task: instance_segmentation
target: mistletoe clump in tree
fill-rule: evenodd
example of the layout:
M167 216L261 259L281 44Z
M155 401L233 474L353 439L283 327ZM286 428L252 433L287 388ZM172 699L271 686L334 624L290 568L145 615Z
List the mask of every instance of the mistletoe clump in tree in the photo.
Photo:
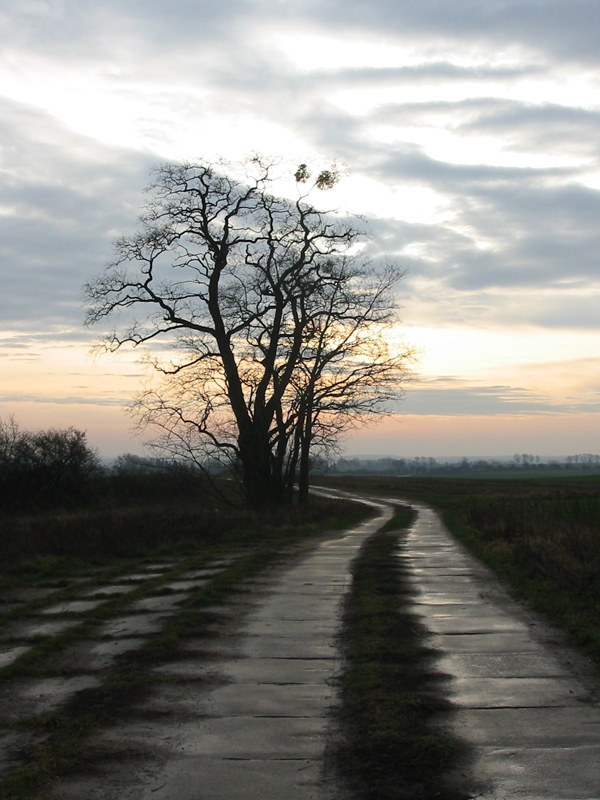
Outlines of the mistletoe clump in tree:
M160 430L159 447L173 457L190 459L203 469L210 462L226 463L239 473L247 504L256 507L291 501L294 482L298 481L300 502L307 501L309 468L313 454L332 448L342 433L387 410L389 400L398 396L412 354L408 349L392 350L386 340L386 330L398 321L393 285L401 275L393 265L377 270L360 253L361 232L350 221L314 208L310 198L313 191L330 189L338 180L335 169L323 170L313 179L304 163L295 171L296 199L285 199L274 194L275 164L257 156L241 165L199 163L167 164L157 170L139 232L116 241L116 258L103 274L86 286L89 325L116 316L118 324L102 343L110 352L127 345L140 346L164 340L172 350L172 357L149 356L151 371L160 381L140 394L133 405L140 423Z

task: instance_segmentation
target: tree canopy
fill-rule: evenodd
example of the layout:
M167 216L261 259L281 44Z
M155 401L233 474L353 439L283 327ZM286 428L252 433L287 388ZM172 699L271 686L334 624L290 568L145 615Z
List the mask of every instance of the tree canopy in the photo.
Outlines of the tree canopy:
M191 459L205 470L212 463L227 464L238 471L248 504L255 506L291 500L293 482L298 478L301 501L307 500L310 460L318 451L333 447L340 434L384 411L390 399L397 397L413 353L408 348L392 349L385 333L399 318L393 286L402 275L394 265L376 269L361 253L362 234L351 220L315 209L311 201L312 192L330 188L338 180L335 168L320 171L313 179L305 163L292 173L298 196L291 200L274 194L274 163L256 156L241 167L206 163L167 164L158 168L138 231L115 242L115 258L104 273L87 285L88 325L116 317L117 325L103 340L107 350L162 342L162 353L149 356L152 373L161 379L139 395L134 406L140 422L160 430L160 445L169 455Z

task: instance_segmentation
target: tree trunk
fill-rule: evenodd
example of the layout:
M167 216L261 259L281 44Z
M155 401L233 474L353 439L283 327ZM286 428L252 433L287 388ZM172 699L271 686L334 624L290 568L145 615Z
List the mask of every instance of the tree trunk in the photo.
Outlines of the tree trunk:
M272 462L272 456L269 445L268 432L262 436L260 431L255 427L250 431L238 439L239 455L242 466L242 472L246 503L249 508L256 510L270 506L281 505L284 501L284 492L282 484L281 475L277 475Z
M301 442L299 474L298 479L298 501L300 505L307 505L309 501L309 481L310 459L310 448L312 441L313 403L312 390L307 399Z

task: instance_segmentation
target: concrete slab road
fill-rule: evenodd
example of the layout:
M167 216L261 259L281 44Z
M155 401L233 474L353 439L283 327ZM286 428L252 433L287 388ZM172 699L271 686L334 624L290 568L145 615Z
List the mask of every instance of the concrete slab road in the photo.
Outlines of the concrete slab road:
M90 743L98 757L89 774L74 775L55 782L48 800L146 800L325 800L342 797L335 777L324 768L332 708L338 701L332 684L342 662L337 640L344 596L350 585L350 564L364 540L392 516L391 506L379 504L377 517L349 531L329 539L286 570L258 582L256 602L232 635L220 637L209 654L206 640L190 641L185 658L171 661L157 669L160 679L150 698L135 709L131 716L96 735Z
M457 734L474 747L473 777L481 800L503 800L516 797L525 800L596 800L600 797L600 687L596 674L584 660L566 647L560 635L516 601L500 585L494 575L454 541L433 510L421 504L418 517L397 557L408 567L415 592L415 610L430 633L428 644L440 652L439 669L451 676L447 689L456 711L452 724Z
M350 564L364 540L391 517L394 500L373 503L378 509L377 518L330 539L289 565L254 580L250 606L242 616L232 597L229 613L236 623L217 638L190 640L184 654L158 666L149 696L131 709L130 715L92 737L90 761L80 773L55 779L47 800L280 800L337 800L346 796L327 767L326 748L331 732L331 711L338 702L334 681L342 662L337 640L344 596L350 585ZM451 537L432 509L418 505L419 517L396 552L413 587L413 609L424 625L429 645L440 653L437 668L448 676L447 690L454 710L439 721L472 746L472 771L454 776L458 785L482 800L600 800L600 689L597 676L585 661L567 648L559 634L510 597L494 576ZM125 616L101 626L92 648L93 664L74 651L83 681L101 680L93 667L136 645L135 636L151 636L172 610L158 600L172 601L173 594L156 596ZM60 685L37 688L36 702L43 708L43 689L60 700ZM0 649L0 662L15 655Z

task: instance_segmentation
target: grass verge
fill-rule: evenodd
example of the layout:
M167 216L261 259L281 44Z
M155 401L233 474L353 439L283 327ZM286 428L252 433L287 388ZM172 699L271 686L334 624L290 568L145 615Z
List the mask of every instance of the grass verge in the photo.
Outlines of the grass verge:
M367 541L354 563L352 588L345 609L343 635L346 663L342 678L341 739L337 760L341 771L355 795L372 800L422 800L435 797L441 800L457 800L460 796L445 778L465 754L464 747L434 722L441 713L450 710L438 676L434 669L435 654L425 647L419 623L409 609L409 594L403 582L403 570L397 556L401 534L398 529L410 524L414 513L408 509L401 509L385 528Z

